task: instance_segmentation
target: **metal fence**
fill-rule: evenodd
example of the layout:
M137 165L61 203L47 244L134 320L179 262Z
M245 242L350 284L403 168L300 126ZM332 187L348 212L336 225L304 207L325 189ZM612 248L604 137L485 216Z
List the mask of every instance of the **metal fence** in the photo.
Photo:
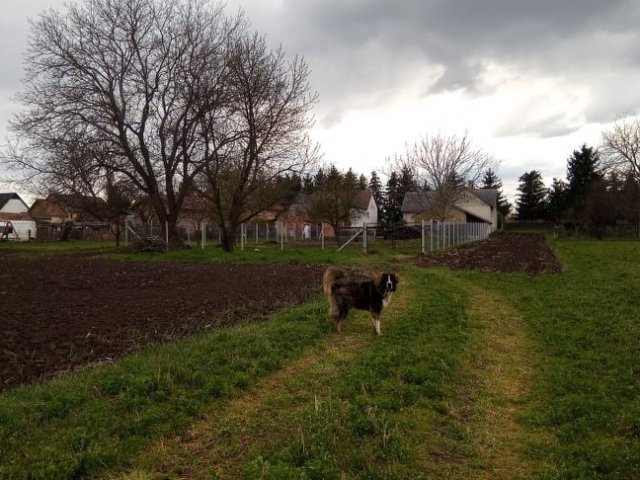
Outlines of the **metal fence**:
M377 224L364 224L360 227L351 227L341 229L337 237L339 241L339 249L345 248L349 245L361 244L363 251L368 253L377 248L384 247L411 253L419 252L425 254L439 250L443 250L459 245L485 239L491 234L493 228L490 224L481 222L471 223L454 223L429 221L418 223L397 225L384 227Z
M264 245L278 245L281 249L290 248L314 248L329 249L360 248L366 253L371 253L378 249L388 248L409 253L428 253L487 238L492 230L491 225L486 223L446 223L433 221L420 223L385 226L374 223L367 223L360 226L342 227L332 237L327 232L332 231L327 224L317 224L280 221L275 222L247 223L236 227L234 239L236 248L240 250L258 248ZM222 244L222 234L217 225L205 224L200 229L178 228L179 239L193 247L216 246ZM148 236L162 236L164 230L158 222L142 224L129 219L126 224L125 242Z

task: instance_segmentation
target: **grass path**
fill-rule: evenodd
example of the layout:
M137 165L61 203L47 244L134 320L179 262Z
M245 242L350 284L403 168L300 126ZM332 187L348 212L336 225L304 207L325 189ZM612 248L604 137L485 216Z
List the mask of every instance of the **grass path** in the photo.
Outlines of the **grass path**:
M382 418L375 429L382 446L402 431L415 436L406 438L407 448L416 459L414 465L424 472L424 477L412 474L411 478L530 479L543 471L549 466L531 454L531 447L550 440L523 421L533 402L530 393L536 375L535 354L519 314L488 290L449 272L439 271L435 277L466 292L465 311L469 321L470 339L466 347L460 351L459 375L451 379L450 394L446 395L446 414L439 417L437 403L409 405L398 413L368 410ZM181 436L159 442L144 451L126 471L108 472L105 479L124 478L128 480L171 479L204 479L279 478L273 464L264 459L306 457L312 441L308 437L318 428L329 451L359 447L342 438L352 407L350 398L344 398L336 385L342 374L376 344L368 316L359 312L348 320L342 335L332 335L310 348L300 359L263 379L240 396L205 413L204 419L194 424ZM413 300L407 290L395 297L386 315L391 318L402 314ZM340 453L330 463L343 473L341 478L360 478L351 465L341 465ZM389 478L400 477L396 470Z
M461 414L469 420L469 433L481 460L481 466L470 478L499 480L530 479L548 468L544 461L532 455L532 448L542 443L546 443L551 440L541 432L534 431L532 426L526 424L524 420L533 403L531 391L536 374L536 356L531 342L525 330L523 320L517 311L502 301L487 289L474 284L464 282L469 294L467 313L476 331L474 344L463 365L468 381L462 398L466 398L465 404L459 406Z
M244 478L243 469L251 456L270 449L270 445L284 444L295 437L304 451L304 434L300 420L311 405L315 411L325 407L325 401L331 394L332 381L340 372L343 367L350 364L358 353L372 344L376 340L368 314L354 311L344 327L341 335L332 335L313 347L301 359L260 381L241 396L233 399L221 408L207 412L204 419L192 425L184 435L154 445L135 460L135 469L125 473L107 473L105 478L149 479L154 478L220 478L229 479ZM401 311L406 295L397 295L387 314L392 315Z

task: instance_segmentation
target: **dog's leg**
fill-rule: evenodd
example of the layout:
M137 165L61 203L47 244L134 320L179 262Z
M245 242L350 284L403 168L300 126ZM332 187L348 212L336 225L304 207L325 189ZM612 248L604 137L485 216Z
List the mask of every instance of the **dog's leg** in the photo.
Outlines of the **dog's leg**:
M388 292L383 299L383 307L387 307L391 299L392 293L393 292Z
M370 313L371 313L372 321L374 328L375 331L377 335L381 335L380 322L379 317L379 313L376 312L372 310Z
M337 317L335 317L334 320L335 328L337 333L340 334L341 332L341 318Z

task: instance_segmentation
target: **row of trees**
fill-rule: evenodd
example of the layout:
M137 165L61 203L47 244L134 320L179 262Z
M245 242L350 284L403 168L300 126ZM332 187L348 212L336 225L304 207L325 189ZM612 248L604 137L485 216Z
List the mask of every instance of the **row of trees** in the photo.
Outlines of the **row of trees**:
M612 130L603 134L603 144L599 150L584 144L568 158L566 180L554 178L551 185L548 189L543 182L541 172L536 170L525 172L519 179L517 214L519 220L537 220L544 219L562 223L570 223L575 228L584 227L594 234L600 236L605 226L621 222L638 222L640 218L640 170L638 166L640 147L640 121L632 116L617 120Z
M17 97L24 109L10 125L16 137L3 154L3 163L13 171L17 181L77 195L106 198L114 216L122 214L122 199L142 197L149 201L162 225L167 224L170 244L178 244L176 223L186 197L196 192L207 199L216 222L221 227L223 248L232 249L235 226L289 196L294 185L285 185L282 180L308 171L319 155L308 138L316 96L309 88L309 66L298 56L288 61L282 49L270 50L264 37L252 31L244 15L225 16L222 4L211 4L204 0L88 0L66 6L66 12L46 11L33 23L25 66L25 88Z

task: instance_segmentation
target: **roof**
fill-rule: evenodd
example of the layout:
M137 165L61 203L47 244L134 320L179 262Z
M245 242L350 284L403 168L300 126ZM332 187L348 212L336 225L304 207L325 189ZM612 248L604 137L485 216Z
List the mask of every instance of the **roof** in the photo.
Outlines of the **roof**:
M470 190L475 196L489 205L494 208L497 208L497 204L498 190L496 189L474 189Z
M9 193L0 193L0 209L2 209L10 200L15 199L19 200L20 201L28 207L24 201L17 192L11 192Z
M48 199L37 199L32 206L29 212L34 218L41 218L45 219L53 217L58 217L65 218L68 216L68 212L60 202Z
M372 196L372 192L369 189L365 190L359 191L356 195L354 199L354 208L362 210L368 210L369 206Z
M405 195L401 209L405 213L414 213L424 211L432 201L432 197L435 195L435 191L411 191ZM497 199L498 191L495 189L472 189L467 190L480 200L493 208L497 208Z
M27 213L14 213L0 212L0 221L33 221L34 219Z
M37 199L32 206L29 212L34 218L41 219L48 219L54 217L66 218L75 213L77 221L94 221L99 220L98 215L106 209L107 205L103 198L81 197L73 195L55 194L51 194L45 199Z

